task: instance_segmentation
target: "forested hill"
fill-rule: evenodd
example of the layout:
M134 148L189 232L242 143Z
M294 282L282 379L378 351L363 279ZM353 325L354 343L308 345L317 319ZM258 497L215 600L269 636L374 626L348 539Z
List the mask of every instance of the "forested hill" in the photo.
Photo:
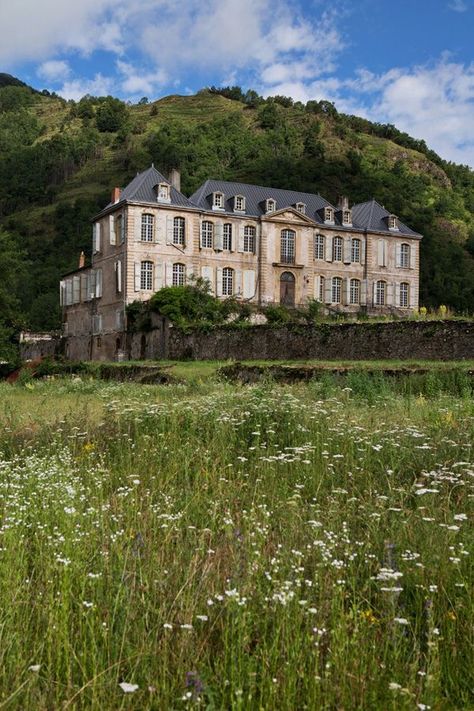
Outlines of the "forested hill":
M382 125L338 113L330 102L295 103L283 96L264 101L253 91L244 95L239 89L201 91L195 96L169 96L151 104L145 99L131 107L113 98L84 98L78 102L66 102L58 96L35 92L7 75L0 75L0 226L0 320L16 320L21 313L25 324L34 329L50 329L59 325L58 284L61 273L76 267L81 249L90 254L91 238L90 217L109 200L111 187L125 184L153 161L162 172L175 165L181 169L183 192L189 195L208 177L227 179L319 193L334 203L339 194L347 194L352 202L374 198L423 235L421 302L427 306L447 305L460 312L474 312L474 173L468 168L443 161L421 141L415 140L390 125Z

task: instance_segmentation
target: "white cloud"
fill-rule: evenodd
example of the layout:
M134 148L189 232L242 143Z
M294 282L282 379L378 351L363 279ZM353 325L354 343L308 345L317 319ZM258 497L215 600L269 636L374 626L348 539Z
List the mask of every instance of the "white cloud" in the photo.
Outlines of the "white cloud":
M98 72L93 79L75 79L67 81L63 84L62 88L57 90L60 95L67 99L78 100L87 94L94 96L104 96L113 93L115 81L113 78L104 76Z
M459 13L463 13L467 11L469 9L467 3L463 0L453 0L448 4L448 8L454 11Z
M122 91L131 98L140 97L144 95L155 95L157 88L164 85L167 80L167 74L161 69L154 71L147 72L136 68L133 64L118 60L116 64L118 70L122 76Z
M48 82L54 82L52 83L63 81L69 77L71 73L71 69L68 62L64 60L49 60L44 62L38 67L37 72L38 77Z

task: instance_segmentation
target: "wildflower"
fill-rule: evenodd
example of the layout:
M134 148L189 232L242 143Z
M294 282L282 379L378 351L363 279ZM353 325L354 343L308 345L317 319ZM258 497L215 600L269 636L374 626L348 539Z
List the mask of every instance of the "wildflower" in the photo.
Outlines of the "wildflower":
M119 685L124 693L134 693L140 687L136 684L132 684L127 682L120 682Z
M394 618L394 622L395 622L401 625L408 625L409 623L409 622L406 618L402 618L396 617L398 618Z
M28 670L36 673L39 672L40 668L41 668L41 664L36 664L28 667Z
M402 688L401 685L395 682L390 682L389 685L389 689L395 691L399 690Z
M196 618L201 621L205 622L209 619L207 615L197 615Z
M163 626L165 629L172 629L173 627L173 625L169 623L164 623Z

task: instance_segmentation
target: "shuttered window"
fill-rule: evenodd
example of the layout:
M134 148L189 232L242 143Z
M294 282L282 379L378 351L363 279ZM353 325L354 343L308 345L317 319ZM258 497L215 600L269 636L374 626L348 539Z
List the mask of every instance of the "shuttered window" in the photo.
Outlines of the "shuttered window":
M350 281L349 298L350 304L360 304L360 289L361 285L359 279L351 279Z
M185 219L181 217L175 217L173 221L173 244L184 247L185 245Z
M410 244L403 243L400 248L400 267L405 268L410 268Z
M223 226L223 250L232 251L232 225L229 223L225 223Z
M400 283L399 298L399 303L400 307L405 308L409 307L409 284L405 282Z
M361 259L361 244L359 239L352 239L351 244L351 262L354 263L360 263Z
M213 245L213 239L214 227L212 222L208 221L203 221L201 228L201 248L208 248L212 249Z
M343 241L341 237L334 237L333 242L333 261L342 261L343 249Z
M222 295L227 296L232 296L234 289L234 269L227 267L222 270Z
M342 286L342 278L338 277L332 277L332 293L331 298L332 302L337 304L341 303Z
M255 252L255 242L256 230L254 226L246 226L244 229L244 236L243 251L253 253Z
M186 279L186 268L184 264L180 263L173 263L172 280L172 286L181 286L185 285Z
M314 237L314 260L325 260L325 237L319 234Z
M153 290L153 263L150 261L142 261L140 267L140 290Z

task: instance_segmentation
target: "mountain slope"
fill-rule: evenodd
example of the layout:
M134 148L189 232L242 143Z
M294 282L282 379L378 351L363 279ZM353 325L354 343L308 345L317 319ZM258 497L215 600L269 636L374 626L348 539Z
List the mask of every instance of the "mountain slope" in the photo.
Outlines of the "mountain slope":
M253 96L251 101L235 100L208 90L189 97L170 96L151 104L145 103L128 107L116 99L84 97L78 104L35 92L27 88L9 85L0 91L0 227L11 233L27 254L30 273L19 294L28 324L34 328L52 328L58 324L57 284L61 273L75 267L81 249L90 254L90 216L107 202L111 187L124 184L153 161L163 171L175 166L181 168L183 191L189 195L207 178L211 177L321 193L333 203L339 194L347 194L352 202L375 198L422 235L422 303L430 307L443 303L460 311L474 311L474 173L466 167L446 163L424 145L391 127L340 114L327 102L309 102L305 107L281 96L267 102Z

